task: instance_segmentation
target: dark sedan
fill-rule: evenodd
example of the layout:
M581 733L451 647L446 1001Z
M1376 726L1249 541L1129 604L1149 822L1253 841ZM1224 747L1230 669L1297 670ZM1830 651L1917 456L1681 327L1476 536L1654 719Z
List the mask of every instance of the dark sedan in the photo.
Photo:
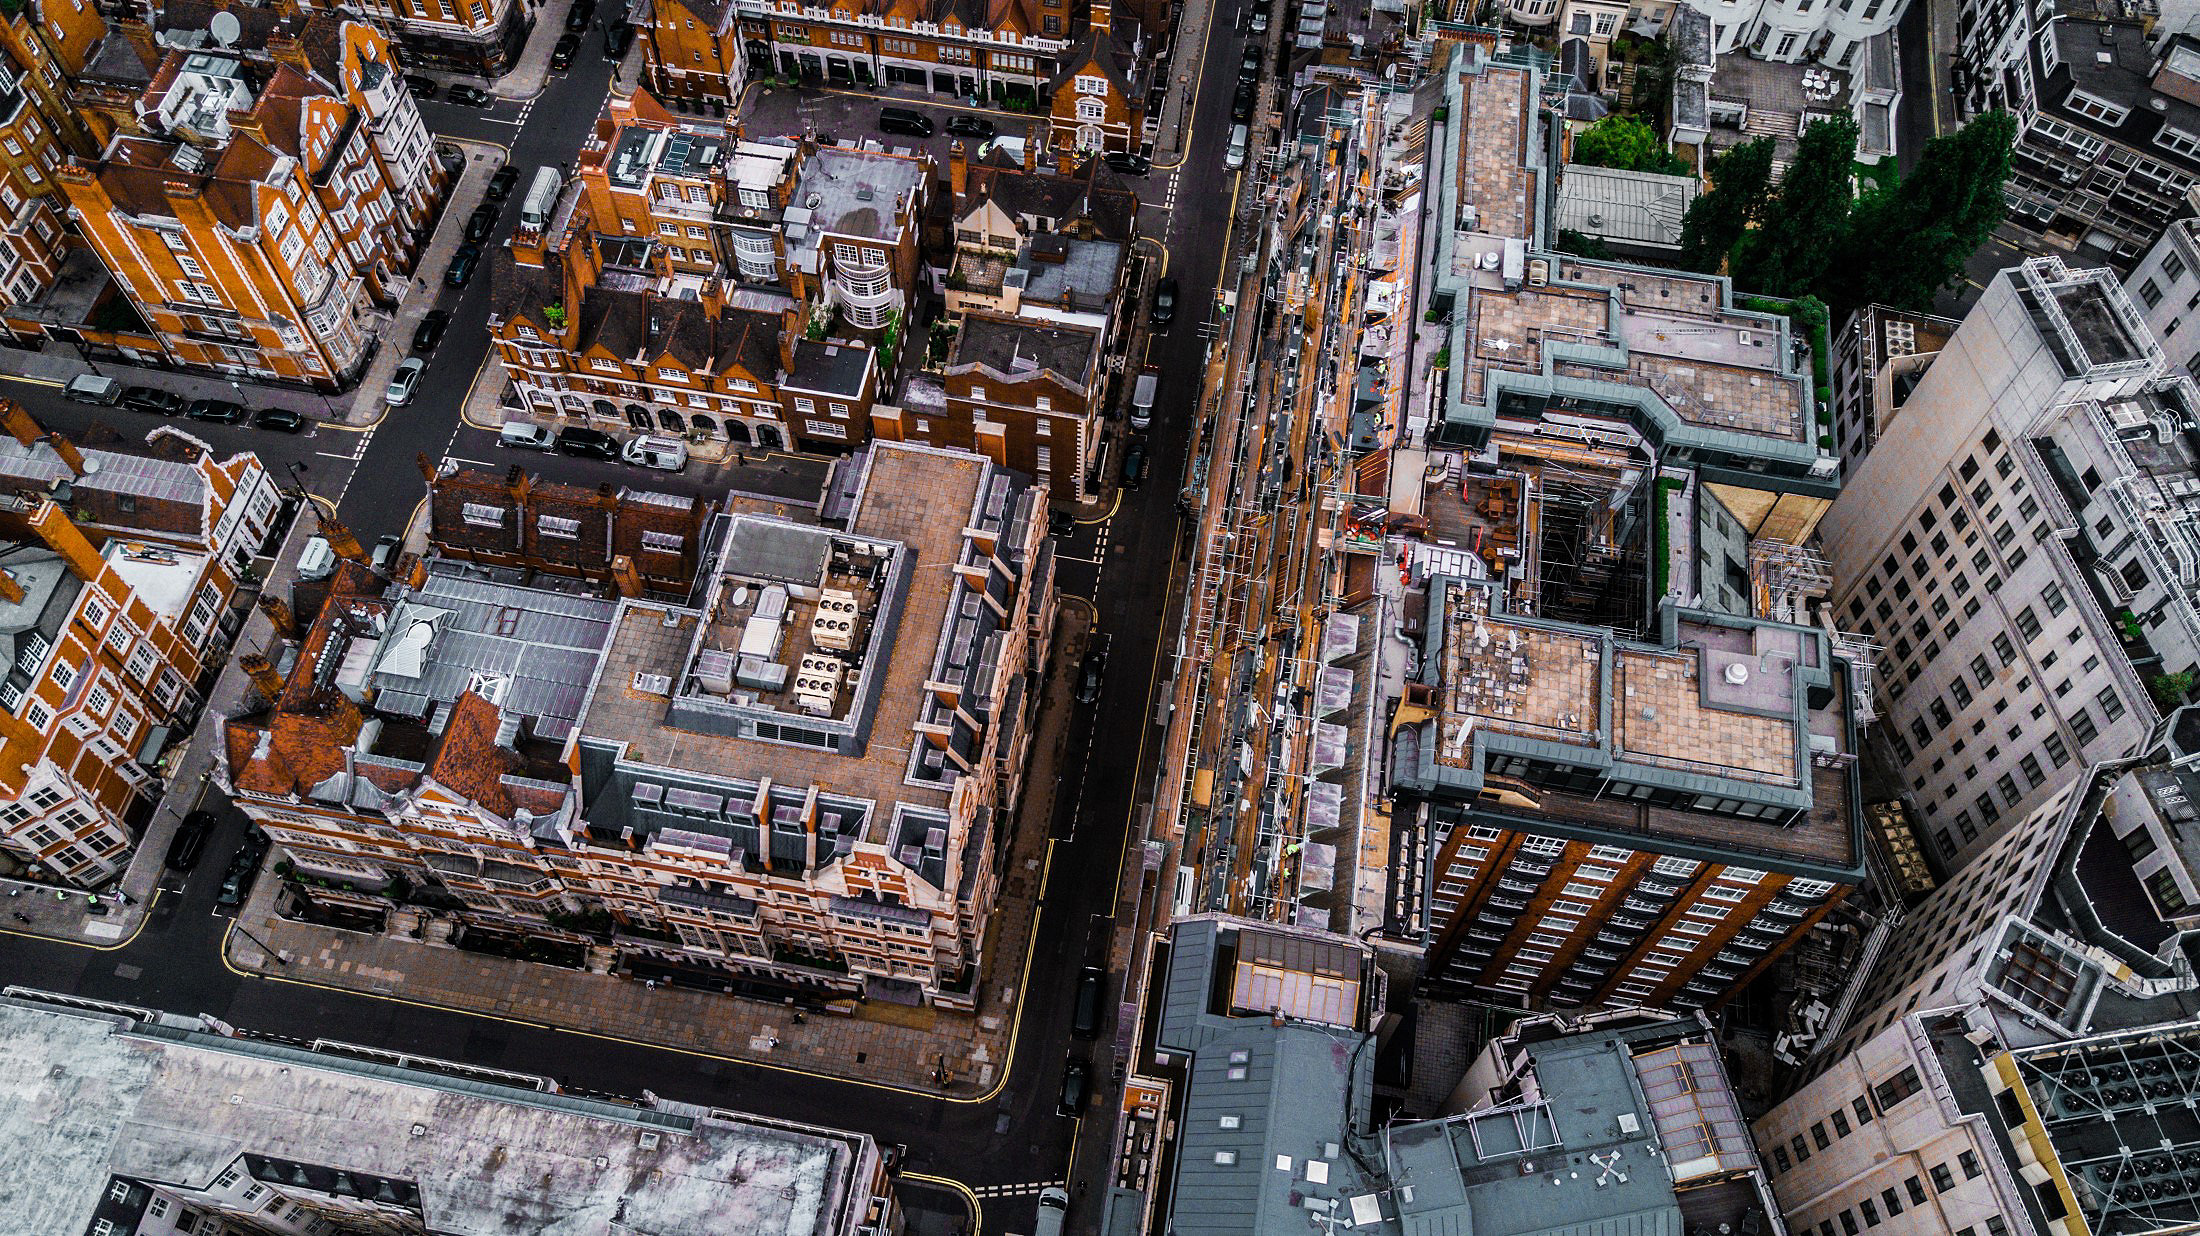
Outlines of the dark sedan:
M477 244L469 242L458 247L447 268L444 281L448 287L462 288L468 285L480 260L481 250Z
M165 857L165 865L172 872L188 872L198 861L216 821L212 812L195 811L185 817L174 835Z
M550 60L551 69L564 70L569 68L581 45L582 37L579 33L568 32L560 37L554 45Z
M437 94L439 86L435 80L419 74L407 74L403 80L408 90L415 98L423 100L432 100Z
M188 402L181 396L172 392L150 388L133 386L125 389L120 400L122 405L137 411L173 416L183 412Z
M241 404L230 401L206 399L192 401L186 413L189 419L217 423L233 424L243 422L249 411Z
M476 207L467 219L464 230L465 241L477 243L487 240L498 222L499 210L493 205L485 203Z
M509 196L515 186L520 174L516 167L507 164L490 177L485 194L487 200L493 202L503 201Z
M493 101L493 96L485 90L467 84L455 84L449 88L446 97L447 101L467 106L480 107L489 107Z
M566 31L576 34L587 30L595 12L594 0L577 0L569 10L564 23Z
M993 122L985 118L966 114L956 114L948 119L945 126L948 133L958 136L974 138L981 140L991 139L997 132L997 127Z
M427 312L418 325L413 336L410 351L415 354L432 353L446 332L452 317L448 311L438 309Z
M1120 174L1136 176L1144 176L1152 170L1151 160L1134 152L1107 152L1104 158L1105 164L1112 170Z
M303 430L308 424L307 418L296 411L280 408L265 408L253 414L251 424L258 428L294 433Z
M1172 278L1165 278L1159 282L1155 291L1149 321L1154 330L1164 330L1173 322L1179 295L1177 282Z

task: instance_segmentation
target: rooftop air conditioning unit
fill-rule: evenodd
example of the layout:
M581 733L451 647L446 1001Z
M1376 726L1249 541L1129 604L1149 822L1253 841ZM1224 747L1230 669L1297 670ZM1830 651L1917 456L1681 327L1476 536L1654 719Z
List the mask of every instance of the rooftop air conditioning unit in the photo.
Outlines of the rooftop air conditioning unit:
M854 593L838 589L824 589L812 620L811 643L817 648L838 652L851 651L855 644L856 626L859 615L859 604Z

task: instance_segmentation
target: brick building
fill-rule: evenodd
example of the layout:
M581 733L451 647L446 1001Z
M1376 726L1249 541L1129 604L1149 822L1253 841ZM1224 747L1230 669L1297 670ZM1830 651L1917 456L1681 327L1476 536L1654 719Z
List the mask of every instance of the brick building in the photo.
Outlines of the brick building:
M45 435L11 402L4 407L9 436L0 440L0 652L0 855L78 887L97 887L122 870L132 837L159 798L168 741L196 712L207 672L218 664L236 620L230 606L245 564L272 531L280 508L274 486L252 454L217 459L195 440L166 427L153 431L166 456L79 449L65 439Z
M1111 346L1136 315L1114 313L1115 306L1129 302L1130 247L1135 237L1137 197L1097 159L1084 159L1073 173L1029 167L1037 151L1027 145L1025 167L969 161L959 141L951 149L949 163L951 253L945 279L947 315L958 319L968 308L1102 328Z
M146 329L142 348L178 365L342 389L356 379L372 351L372 313L397 303L447 179L383 36L365 23L319 18L258 48L169 47L134 107L136 129L115 137L96 161L62 170L60 180L78 228Z
M226 773L240 804L303 870L341 883L302 891L359 913L395 914L398 897L439 909L421 928L431 940L459 932L565 950L594 964L684 969L770 991L863 992L969 1007L1004 842L1013 824L1054 613L1051 549L1044 533L1046 494L976 456L879 443L850 463L815 526L738 509L714 525L710 572L688 606L630 597L615 602L500 583L477 567L429 559L387 594L353 563L304 639L288 676L253 667L267 706L228 723Z
M93 154L93 138L64 96L64 80L82 70L106 37L106 27L90 0L34 0L0 13L0 303L33 301L57 279L70 246L54 176L68 156Z
M294 0L296 11L314 15L342 15L362 20L387 33L395 44L398 62L404 65L495 78L514 67L534 22L534 7L524 0Z
M873 348L895 337L924 275L918 243L932 175L929 159L799 142L751 142L720 124L676 118L647 94L611 101L578 162L576 180L543 230L523 229L492 267L491 331L525 405L541 420L560 418L601 428L671 432L743 446L844 449L869 438L869 411L883 373Z
M874 434L883 439L925 442L978 452L1002 465L1039 477L1052 489L1084 499L1094 490L1087 477L1098 456L1106 377L1103 351L1107 328L975 311L965 313L942 372L945 389L944 415L930 415L915 408L881 409L874 414Z
M686 596L693 584L714 501L603 484L599 489L536 480L516 465L502 476L447 461L439 470L422 458L429 486L429 541L437 553L448 559L590 581L630 596L647 591Z
M849 86L879 83L921 87L944 96L1036 105L1061 66L1059 60L1085 25L1078 0L836 0L824 6L803 6L788 0L658 0L641 26L649 83L668 98L735 99L747 77L778 75Z
M1083 37L1059 55L1057 72L1048 83L1052 124L1049 131L1052 153L1066 166L1081 156L1102 152L1140 152L1148 143L1147 102L1153 78L1153 58L1140 27L1126 19L1117 26L1108 0L1090 0L1090 20Z

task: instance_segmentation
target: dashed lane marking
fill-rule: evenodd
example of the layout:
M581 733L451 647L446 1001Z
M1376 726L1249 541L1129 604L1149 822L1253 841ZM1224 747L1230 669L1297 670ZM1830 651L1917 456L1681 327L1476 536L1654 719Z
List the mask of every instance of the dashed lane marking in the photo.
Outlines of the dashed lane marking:
M993 1198L1023 1196L1035 1196L1047 1188L1063 1186L1063 1181L1039 1181L1017 1184L986 1186L972 1186L971 1191L978 1196L984 1198Z

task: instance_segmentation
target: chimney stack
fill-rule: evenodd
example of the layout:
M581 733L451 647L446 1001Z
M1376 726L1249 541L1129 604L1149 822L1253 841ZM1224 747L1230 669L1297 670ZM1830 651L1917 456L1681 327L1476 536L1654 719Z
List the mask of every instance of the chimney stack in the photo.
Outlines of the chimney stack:
M13 574L4 568L0 568L0 600L12 604L19 604L24 601L26 595L21 585L15 578Z
M274 667L264 656L256 653L248 653L237 657L237 664L249 677L255 689L272 704L280 699L284 686L283 680Z
M285 639L294 638L296 629L294 613L288 603L272 592L262 591L258 603L260 608L265 613L278 636Z
M31 514L28 522L37 535L64 561L70 571L86 582L97 581L105 565L100 554L65 512L51 500L43 500Z
M967 191L968 169L967 155L964 144L959 138L951 142L949 157L950 183L953 202L959 207Z
M25 447L33 447L46 435L30 414L12 399L0 399L0 420L4 420L8 432Z
M1023 148L1024 154L1024 170L1028 173L1035 172L1039 142L1037 126L1033 125L1027 128L1024 138Z
M505 487L513 503L524 511L530 498L532 486L530 478L523 468L517 465L509 467L505 480Z
M793 370L795 349L803 328L802 309L790 308L782 311L781 328L779 334L779 360L782 382Z
M416 454L417 465L427 483L432 487L439 478L436 467L424 451Z
M631 556L622 554L614 557L611 564L612 579L619 596L628 598L639 597L642 593L642 584L635 564Z
M321 534L327 541L332 551L340 558L363 565L369 564L370 559L358 540L342 522L332 515L321 513L316 505L317 519Z
M70 470L73 478L83 478L88 471L82 454L74 443L57 432L51 432L46 435L47 442L56 455Z

